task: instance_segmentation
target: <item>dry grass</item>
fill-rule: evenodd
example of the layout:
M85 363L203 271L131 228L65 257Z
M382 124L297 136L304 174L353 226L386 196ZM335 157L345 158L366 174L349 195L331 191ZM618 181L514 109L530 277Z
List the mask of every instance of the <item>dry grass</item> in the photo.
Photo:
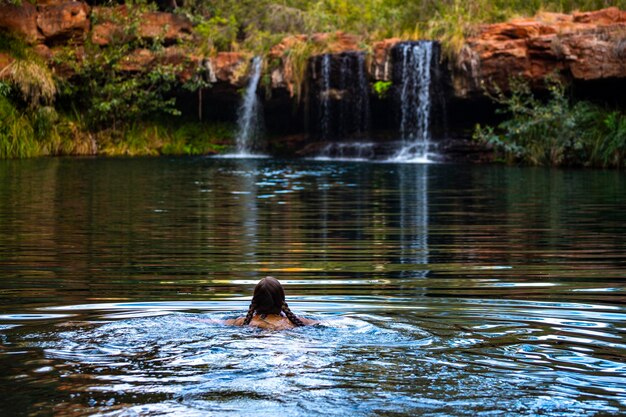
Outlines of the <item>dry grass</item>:
M0 73L0 79L4 79L14 85L20 93L25 102L31 107L42 105L50 105L54 100L57 90L52 73L46 65L35 60L26 58L27 59L15 59L6 67Z

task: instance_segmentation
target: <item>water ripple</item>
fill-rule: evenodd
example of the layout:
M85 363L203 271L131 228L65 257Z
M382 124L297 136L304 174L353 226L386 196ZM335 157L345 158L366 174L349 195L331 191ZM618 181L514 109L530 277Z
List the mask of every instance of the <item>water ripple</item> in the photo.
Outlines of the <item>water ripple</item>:
M131 159L0 161L0 387L0 409L11 414L46 415L447 415L620 415L626 411L626 241L624 172L566 171L504 167L280 161L268 159ZM293 311L320 321L320 325L283 332L223 326L221 320L246 314L255 282L271 273L283 283Z

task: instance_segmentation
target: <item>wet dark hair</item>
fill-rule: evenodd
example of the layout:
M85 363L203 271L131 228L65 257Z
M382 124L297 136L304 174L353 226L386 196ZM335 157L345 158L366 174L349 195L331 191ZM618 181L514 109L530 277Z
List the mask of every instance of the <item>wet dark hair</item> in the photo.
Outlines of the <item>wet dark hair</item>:
M304 326L304 323L289 309L288 305L285 301L285 295L283 287L278 280L270 276L262 279L255 287L252 300L243 324L249 325L254 315L255 311L261 315L270 314L280 314L281 310L291 322L297 326Z

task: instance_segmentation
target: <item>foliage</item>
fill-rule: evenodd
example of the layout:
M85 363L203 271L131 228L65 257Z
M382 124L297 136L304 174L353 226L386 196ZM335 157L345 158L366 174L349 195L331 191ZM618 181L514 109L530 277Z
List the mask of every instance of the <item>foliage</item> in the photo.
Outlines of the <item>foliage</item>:
M231 45L221 44L221 48L231 49L247 43L252 39L269 34L287 34L342 31L354 33L369 41L395 36L407 39L429 38L440 40L448 52L457 51L467 35L471 33L476 24L501 21L511 17L533 15L540 11L569 12L576 10L591 10L611 6L626 8L626 0L609 1L603 0L421 0L408 2L401 0L287 0L280 2L273 0L218 0L207 2L200 0L186 0L180 12L192 16L205 16L215 23L213 30L228 32L227 38L233 40ZM256 53L263 52L258 50L250 50Z
M57 92L55 83L51 72L46 65L37 60L29 59L15 59L6 67L0 73L0 77L9 81L21 94L22 99L32 107L42 104L50 104L53 100Z
M221 152L227 148L226 144L233 141L235 134L235 129L232 125L221 123L204 124L200 123L187 123L171 128L168 142L164 144L160 152L165 155L192 155L215 154Z
M323 54L326 45L319 43L305 41L301 41L295 43L292 47L286 50L283 58L286 71L291 74L293 89L293 95L299 100L301 96L301 89L304 83L310 58L315 55Z
M85 116L88 126L95 130L106 129L118 130L126 126L129 122L143 117L161 114L178 115L179 113L175 106L175 99L170 95L177 82L176 72L179 68L175 65L159 63L163 53L161 40L145 40L138 36L138 29L142 14L151 9L144 3L137 1L127 14L107 17L121 21L124 33L112 39L110 45L101 47L89 41L85 44L84 55L79 57L70 52L60 59L66 64L70 65L75 75L72 79L62 82L62 95L63 100L85 110ZM149 65L143 64L136 51L148 50L151 57Z
M42 106L35 108L27 108L21 109L8 98L0 95L0 158L24 158L48 155L81 155L94 153L95 145L91 136L81 122L64 115L59 115L52 106Z
M238 29L236 20L232 14L227 18L219 16L214 16L207 20L205 20L195 26L195 30L202 40L201 44L204 54L211 54L218 51L227 51L232 49L236 42Z
M585 101L573 102L568 99L564 86L555 80L548 83L549 99L542 101L533 95L528 85L518 80L512 80L511 85L511 92L508 96L498 91L493 99L503 107L498 111L508 114L509 118L500 123L497 128L477 126L474 137L481 142L490 144L509 161L520 161L536 165L586 165L606 167L618 167L623 165L626 154L626 115L614 110L609 110Z
M4 95L8 94L8 89L20 93L20 97L28 106L32 108L41 104L48 105L54 100L57 90L52 74L46 63L29 48L22 39L0 31L0 51L7 53L13 58L10 63L0 71L0 79L4 85L2 89Z
M219 123L208 124L204 123L179 123L174 125L151 121L134 122L121 136L116 136L115 132L105 131L99 133L98 138L100 145L100 154L110 156L145 156L168 155L199 155L219 153L226 148L226 144L233 141L235 128L230 125Z
M93 24L107 19L121 27L107 46L95 45L89 38L78 56L74 48L54 54L60 67L73 74L71 79L55 80L45 64L23 40L0 31L0 52L11 56L10 64L0 71L0 157L92 153L97 139L88 132L97 132L102 152L106 154L146 155L159 153L172 154L199 154L219 151L223 141L232 138L232 132L215 133L222 128L203 125L192 126L177 124L173 127L151 121L164 115L171 121L178 114L173 91L181 85L176 75L181 68L166 63L163 41L159 38L147 40L138 35L144 13L155 10L157 3L175 9L176 1L127 0L125 9L109 8L92 14ZM448 54L456 52L479 23L488 23L543 11L569 12L576 9L587 10L611 6L626 8L626 0L443 0L419 0L408 2L401 0L225 0L185 0L175 12L187 15L195 25L195 33L202 41L201 52L208 55L220 51L247 51L263 56L286 35L342 31L357 34L364 45L380 39L394 36L409 39L429 38L441 40ZM478 128L476 137L494 144L507 158L539 164L589 164L601 166L619 166L623 164L626 123L623 113L583 102L571 103L560 85L552 85L548 102L538 100L522 87L509 96L500 95L496 99L512 117L495 128ZM290 45L281 57L266 63L267 67L284 64L285 75L294 87L293 94L299 97L311 56L329 52L334 37L310 36ZM187 85L191 91L209 87L206 75L198 72ZM391 85L379 81L372 86L374 93L382 98ZM0 4L19 4L20 0L0 0ZM148 64L137 51L150 53ZM265 71L264 84L269 84L269 71ZM107 0L98 4L114 5L118 3Z
M51 106L56 94L56 86L51 72L45 63L19 38L0 31L0 50L10 56L9 64L0 71L0 158L21 158L53 153L57 151L59 139L54 125L57 119L55 110Z
M0 97L9 97L9 96L12 92L12 87L9 83L4 81L0 81Z
M34 133L32 125L28 117L18 110L12 102L8 98L0 96L0 158L22 158L35 156L39 154L39 147L34 137Z
M590 118L591 124L590 129L586 132L585 137L589 150L588 158L591 164L595 166L610 167L623 167L626 162L626 114L613 110L608 111L599 107L596 107Z
M21 59L26 59L28 52L28 46L24 40L19 37L0 29L0 52L8 53L10 55L14 58Z
M378 81L374 83L372 87L374 92L378 98L383 99L386 97L388 92L392 85L392 81Z

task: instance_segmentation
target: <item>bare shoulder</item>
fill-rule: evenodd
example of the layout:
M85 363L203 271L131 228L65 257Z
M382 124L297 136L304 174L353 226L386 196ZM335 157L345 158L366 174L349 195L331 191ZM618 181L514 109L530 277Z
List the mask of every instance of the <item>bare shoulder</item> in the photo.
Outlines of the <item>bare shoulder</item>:
M224 322L226 325L243 326L244 320L245 322L245 317L240 317L240 318L224 320L226 321Z
M250 324L251 326L256 327L263 329L270 330L285 330L290 329L296 326L285 317L274 315L270 315L264 318L260 317L255 317Z
M296 326L285 317L261 319L255 316L250 323L250 326L265 329L278 330L282 330L294 328ZM235 326L244 326L245 317L241 317L234 319L229 319L222 322L226 325ZM319 321L309 319L301 317L299 317L305 326L319 324Z

